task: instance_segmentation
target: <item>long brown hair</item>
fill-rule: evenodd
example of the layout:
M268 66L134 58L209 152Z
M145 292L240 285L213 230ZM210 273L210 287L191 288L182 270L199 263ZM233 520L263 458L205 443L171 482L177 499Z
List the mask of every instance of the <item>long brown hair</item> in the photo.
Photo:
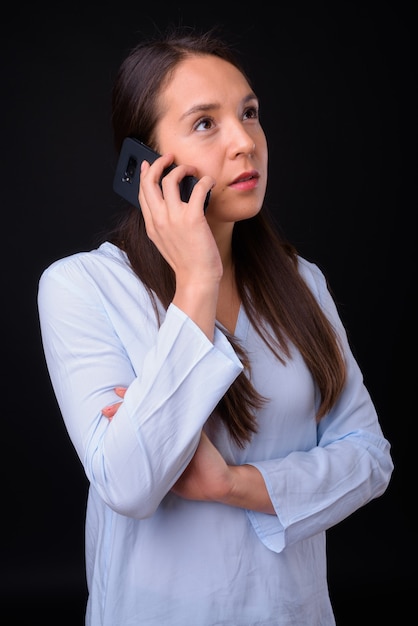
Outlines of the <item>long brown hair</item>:
M298 256L295 248L281 236L264 206L256 216L236 223L233 230L232 251L237 286L243 307L254 327L277 358L283 362L290 358L290 342L299 349L318 387L320 400L317 415L318 421L329 411L336 401L344 385L346 373L345 364L336 334L298 270ZM112 119L115 147L118 152L126 136L136 137L156 149L154 131L159 119L158 97L179 62L189 55L215 55L231 63L240 70L250 84L250 80L230 46L211 31L200 33L191 29L178 31L172 29L164 35L141 43L132 50L120 66L114 85L112 97ZM175 275L171 268L148 237L141 212L132 206L106 238L125 251L133 269L148 290L157 317L157 298L167 309L175 293ZM249 360L236 338L226 333L244 365L244 370L231 386L218 405L217 412L238 445L243 446L257 430L255 412L265 401L251 384L251 369Z

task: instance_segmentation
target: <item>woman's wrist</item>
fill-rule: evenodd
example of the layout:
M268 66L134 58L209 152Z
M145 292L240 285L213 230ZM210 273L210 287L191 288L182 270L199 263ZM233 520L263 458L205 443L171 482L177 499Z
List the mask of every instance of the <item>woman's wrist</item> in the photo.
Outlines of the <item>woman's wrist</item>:
M271 514L275 514L275 512L262 475L256 467L247 464L236 466L229 466L229 470L231 474L231 484L226 494L221 500L223 503L228 505Z

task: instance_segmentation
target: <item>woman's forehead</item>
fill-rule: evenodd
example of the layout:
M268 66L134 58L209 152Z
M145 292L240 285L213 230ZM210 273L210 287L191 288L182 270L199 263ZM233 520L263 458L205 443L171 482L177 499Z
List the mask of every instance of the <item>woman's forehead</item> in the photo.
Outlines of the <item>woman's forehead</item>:
M242 99L252 92L245 75L231 63L213 55L194 55L182 60L173 71L168 82L162 88L160 95L167 105L172 106L178 104L186 109L199 104L213 104L226 101L232 98Z

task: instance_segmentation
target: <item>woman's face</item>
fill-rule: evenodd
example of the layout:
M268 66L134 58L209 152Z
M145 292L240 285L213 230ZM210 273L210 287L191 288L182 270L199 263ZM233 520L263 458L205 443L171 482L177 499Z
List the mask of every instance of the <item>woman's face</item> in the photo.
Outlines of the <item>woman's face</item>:
M258 113L258 101L245 78L232 64L213 56L192 56L178 65L166 87L162 91L159 98L159 108L163 111L155 130L159 153L173 153L175 162L196 166L196 176L211 175L216 181L206 215L209 222L233 222L251 217L258 213L262 205L266 189L268 155L266 138L260 123Z

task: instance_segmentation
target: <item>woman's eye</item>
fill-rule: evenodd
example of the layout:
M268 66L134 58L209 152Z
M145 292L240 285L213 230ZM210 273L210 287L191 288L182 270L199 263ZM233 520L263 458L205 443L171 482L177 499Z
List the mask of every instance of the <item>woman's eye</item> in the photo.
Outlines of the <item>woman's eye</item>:
M244 111L244 118L251 119L257 119L259 115L259 112L257 107L250 107Z
M200 120L195 124L195 130L208 130L212 128L213 124L212 120L209 118L204 118Z

